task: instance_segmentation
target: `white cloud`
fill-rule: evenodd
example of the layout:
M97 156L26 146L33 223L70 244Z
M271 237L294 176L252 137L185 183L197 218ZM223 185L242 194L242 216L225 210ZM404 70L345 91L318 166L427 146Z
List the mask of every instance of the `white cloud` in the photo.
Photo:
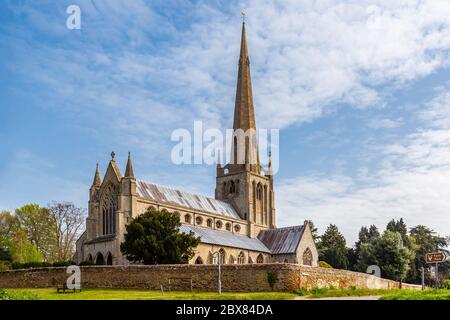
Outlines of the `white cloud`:
M270 3L250 0L239 5L247 11L247 25L254 83L254 93L259 123L262 127L283 127L296 123L311 121L335 109L337 105L346 103L362 109L382 101L386 90L394 90L405 83L427 75L449 62L450 34L450 4L447 0L371 1L278 1ZM140 1L85 1L80 4L85 13L83 37L70 40L79 51L59 50L54 47L30 46L26 48L26 57L31 52L37 53L32 61L33 69L24 64L24 71L37 77L42 84L59 88L62 94L74 94L78 99L89 98L89 108L99 108L103 105L114 104L117 108L127 106L129 110L146 101L147 110L159 122L174 120L170 116L183 110L193 118L200 118L217 126L229 126L232 112L239 39L239 17L230 17L208 3L186 6L189 14L203 18L183 29L177 28L176 23L156 12L150 4ZM26 9L30 22L44 26L46 30L58 30L58 22L53 18L44 19L38 10ZM152 99L169 112L153 112ZM167 37L168 41L153 44L151 38ZM134 112L119 114L134 122ZM139 135L145 129L138 126L134 135ZM388 84L392 88L380 91L379 87Z
M436 110L446 110L450 108L449 92L442 92L429 103L418 116L428 123L437 124L435 129L418 129L394 145L379 146L383 151L380 162L381 166L378 170L371 172L363 168L358 177L334 176L304 176L279 182L277 192L279 224L285 225L301 223L302 219L312 219L323 230L330 223L336 223L353 245L360 227L364 225L374 224L383 229L390 219L403 217L409 226L424 224L431 227L443 235L448 235L450 228L450 203L449 199L450 187L450 124L445 117L450 118L450 113L440 112L440 117L434 118Z

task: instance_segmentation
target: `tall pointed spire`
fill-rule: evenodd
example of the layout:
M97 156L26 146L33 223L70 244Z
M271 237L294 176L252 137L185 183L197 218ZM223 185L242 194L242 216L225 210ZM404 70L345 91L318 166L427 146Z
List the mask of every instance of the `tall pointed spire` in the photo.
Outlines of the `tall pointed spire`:
M128 159L126 167L125 176L123 177L131 178L135 178L131 160L131 154L129 151L128 155Z
M99 187L101 184L101 178L100 176L98 163L97 162L96 169L93 182L92 186L97 187Z
M252 91L252 87L250 71L250 63L246 35L245 20L242 25L242 31L237 83L233 127L236 135L238 130L242 130L246 135L250 129L251 136L247 135L249 142L244 141L243 136L238 143L233 142L231 159L236 166L237 170L252 171L256 173L260 172L258 148L256 141L256 125ZM237 154L244 155L244 159L245 165L237 158ZM244 147L244 150L239 149Z
M241 45L240 52L238 75L235 104L233 130L241 129L245 131L251 128L256 129L254 110L250 69L250 63L247 44L245 22L243 22L242 27Z

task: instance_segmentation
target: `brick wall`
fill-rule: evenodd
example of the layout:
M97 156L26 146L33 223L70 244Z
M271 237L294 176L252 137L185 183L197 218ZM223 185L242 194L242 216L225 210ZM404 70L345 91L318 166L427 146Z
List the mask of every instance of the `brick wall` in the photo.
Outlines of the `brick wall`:
M267 281L267 273L271 271L276 273L278 279L275 285L275 291L290 291L300 288L324 287L332 285L337 288L348 288L354 286L358 288L399 288L399 283L389 280L381 279L365 274L341 270L302 266L293 264L252 264L248 265L222 265L222 291L271 291L270 287ZM163 286L164 290L174 290L190 290L191 282L194 290L213 291L217 289L217 266L211 265L160 265L158 266L89 266L81 267L81 274L82 288L125 288L159 290ZM42 269L8 271L0 273L0 288L25 288L54 287L65 282L67 276L65 268L44 268ZM418 289L418 286L404 284L403 287Z

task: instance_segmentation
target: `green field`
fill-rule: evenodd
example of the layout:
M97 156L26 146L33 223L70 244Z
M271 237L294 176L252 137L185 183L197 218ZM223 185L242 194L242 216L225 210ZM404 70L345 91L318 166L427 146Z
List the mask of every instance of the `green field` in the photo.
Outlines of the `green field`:
M294 298L296 294L285 292L261 292L239 293L223 293L220 295L215 292L164 292L164 294L160 291L131 290L115 289L92 289L84 290L79 293L56 293L56 288L45 288L41 289L9 289L3 290L6 292L5 297L10 299L27 300L281 300ZM0 290L0 300L3 298Z
M424 291L410 290L378 290L356 289L341 290L330 288L317 288L309 290L299 290L294 293L284 292L271 292L223 293L220 295L214 292L167 292L155 291L135 290L113 289L91 289L85 290L80 293L75 293L57 294L55 288L42 288L40 289L12 289L0 290L0 300L4 299L13 300L280 300L293 299L299 296L303 296L307 298L345 297L364 296L380 296L382 300L450 300L450 290L446 289L437 290L429 289Z
M428 289L423 291L409 290L405 290L387 293L381 297L381 300L450 300L450 289L442 289L438 290L432 289Z
M321 288L314 288L310 290L299 290L295 292L299 295L304 296L308 298L317 299L331 297L344 297L367 296L380 296L380 300L450 300L450 290L446 289L437 290L429 289L422 291L418 290L382 289L347 289Z

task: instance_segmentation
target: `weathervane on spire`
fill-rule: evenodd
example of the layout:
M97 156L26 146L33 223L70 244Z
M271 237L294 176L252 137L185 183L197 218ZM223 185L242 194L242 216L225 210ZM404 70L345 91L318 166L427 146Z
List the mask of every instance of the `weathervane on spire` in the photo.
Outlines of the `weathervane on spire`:
M240 15L241 13L241 17L244 24L245 22L246 15L244 11L241 11Z

